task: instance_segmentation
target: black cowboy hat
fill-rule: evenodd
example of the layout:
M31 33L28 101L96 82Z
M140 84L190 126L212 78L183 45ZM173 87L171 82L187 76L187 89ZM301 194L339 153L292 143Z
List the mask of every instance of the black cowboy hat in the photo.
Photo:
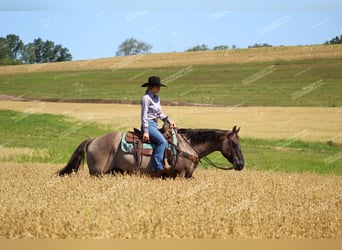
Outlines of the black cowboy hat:
M141 85L141 87L155 86L168 87L165 84L161 83L160 78L161 77L156 76L152 76L148 78L148 82Z

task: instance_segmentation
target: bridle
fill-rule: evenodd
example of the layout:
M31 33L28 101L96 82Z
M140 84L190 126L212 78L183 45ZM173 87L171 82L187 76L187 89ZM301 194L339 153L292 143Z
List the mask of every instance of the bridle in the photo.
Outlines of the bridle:
M233 170L234 168L234 166L230 167L222 167L217 165L213 162L206 156L201 156L201 155L189 142L183 135L183 134L180 133L180 135L187 144L197 153L198 157L193 156L186 152L180 151L177 147L177 152L184 157L185 154L189 156L184 158L193 158L191 159L194 163L202 162L201 161L202 159L206 162L211 166L222 170ZM176 132L177 134L177 130L175 128ZM195 159L197 160L192 160L193 159Z

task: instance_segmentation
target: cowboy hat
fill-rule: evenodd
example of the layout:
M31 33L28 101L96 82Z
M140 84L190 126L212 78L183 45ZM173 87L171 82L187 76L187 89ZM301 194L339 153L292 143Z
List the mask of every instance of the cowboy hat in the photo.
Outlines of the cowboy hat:
M141 87L157 86L166 87L168 87L164 84L162 82L161 84L160 77L156 76L152 76L148 78L148 82L141 85Z

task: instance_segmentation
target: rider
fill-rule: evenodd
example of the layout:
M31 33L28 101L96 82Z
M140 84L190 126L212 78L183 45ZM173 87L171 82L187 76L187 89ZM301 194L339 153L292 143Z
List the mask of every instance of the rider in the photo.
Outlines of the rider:
M167 141L163 136L158 129L158 118L165 122L169 121L171 127L176 127L176 124L167 117L162 111L159 98L157 94L159 93L161 87L166 87L166 85L160 82L160 77L156 76L152 76L148 78L148 82L141 85L141 87L147 87L145 94L142 98L141 103L141 120L143 135L143 141L148 142L150 141L156 144L152 158L152 171L157 171L162 170L167 168L167 166L163 167L163 162L165 151L167 147Z

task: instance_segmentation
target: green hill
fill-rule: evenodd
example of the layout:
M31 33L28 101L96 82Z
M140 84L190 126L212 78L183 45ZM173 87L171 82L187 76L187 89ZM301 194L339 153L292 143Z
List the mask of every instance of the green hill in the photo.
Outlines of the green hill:
M151 75L159 75L169 87L162 90L163 102L171 104L183 104L265 106L321 106L325 107L342 106L342 101L340 87L342 76L342 45L328 46L280 47L217 51L151 54L83 61L0 67L0 87L2 95L21 96L28 99L35 99L55 101L111 102L138 103L143 92L140 86Z

